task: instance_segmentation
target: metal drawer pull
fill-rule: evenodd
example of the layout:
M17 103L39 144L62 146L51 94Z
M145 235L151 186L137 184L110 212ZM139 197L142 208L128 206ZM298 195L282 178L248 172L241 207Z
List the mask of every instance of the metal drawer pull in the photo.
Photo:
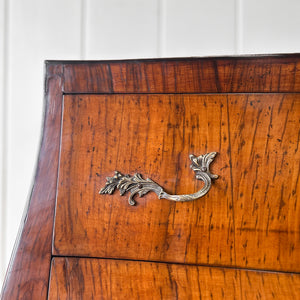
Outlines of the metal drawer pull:
M128 175L124 175L117 171L115 171L115 175L112 177L107 177L107 181L104 187L100 190L99 194L112 194L116 188L120 190L120 194L122 197L127 191L131 193L128 200L130 205L135 205L136 201L132 198L137 194L141 197L147 193L152 191L156 193L159 199L163 199L162 198L174 201L180 201L182 202L195 200L207 194L211 187L211 179L217 179L219 175L214 175L210 173L209 168L210 163L213 161L217 153L216 152L212 152L197 157L191 154L189 157L192 163L190 167L195 173L196 179L204 181L204 187L197 192L193 194L179 195L171 195L165 192L163 188L155 182L148 178L147 179L143 179L141 174L137 173L132 176Z

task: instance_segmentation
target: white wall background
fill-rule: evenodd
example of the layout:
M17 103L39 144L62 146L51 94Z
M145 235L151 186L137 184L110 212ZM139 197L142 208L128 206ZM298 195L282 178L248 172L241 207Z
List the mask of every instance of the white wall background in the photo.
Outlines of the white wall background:
M229 55L255 53L277 53L300 52L300 0L294 0L105 0L0 0L0 288L6 270L25 204L30 190L36 162L41 131L43 99L43 60L48 59L102 59L143 58L185 56Z

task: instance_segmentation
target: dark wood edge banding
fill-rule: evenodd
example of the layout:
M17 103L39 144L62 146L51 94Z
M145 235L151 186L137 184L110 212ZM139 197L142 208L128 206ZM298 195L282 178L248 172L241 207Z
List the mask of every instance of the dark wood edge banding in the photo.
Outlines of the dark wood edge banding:
M63 69L62 64L50 64L46 66L44 126L35 178L30 198L24 212L24 216L20 226L19 235L17 239L7 272L1 294L1 299L46 299L47 297L51 257L52 237L54 216L58 163L60 136L62 101Z
M300 92L300 75L298 71L300 67L300 54L291 54L289 55L250 56L242 57L218 57L163 59L156 59L116 61L101 61L73 62L63 61L65 73L64 93L182 93L186 92L191 93L253 93Z

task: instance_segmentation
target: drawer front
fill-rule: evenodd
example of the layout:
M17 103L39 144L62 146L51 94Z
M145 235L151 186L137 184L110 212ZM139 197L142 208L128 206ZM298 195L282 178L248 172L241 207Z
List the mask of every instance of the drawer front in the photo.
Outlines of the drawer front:
M198 264L204 264L291 271L300 271L299 226L299 205L296 200L299 189L299 130L300 96L296 94L176 95L159 95L65 95L64 101L59 174L53 247L53 255L96 257L104 257ZM144 178L151 178L171 194L189 194L201 189L203 183L195 179L194 174L190 168L189 154L201 155L213 151L219 152L211 166L211 172L218 175L206 197L190 202L175 202L157 198L156 193L149 193L140 198L136 196L136 206L128 205L128 194L121 196L117 191L112 195L100 195L99 190L105 185L106 177L112 177L115 170L125 174L141 173Z
M104 259L62 258L54 258L52 262L49 295L48 299L198 299L280 299L284 300L291 299L296 299L300 292L300 275L292 274L259 272L211 267L206 267L158 263L128 261Z

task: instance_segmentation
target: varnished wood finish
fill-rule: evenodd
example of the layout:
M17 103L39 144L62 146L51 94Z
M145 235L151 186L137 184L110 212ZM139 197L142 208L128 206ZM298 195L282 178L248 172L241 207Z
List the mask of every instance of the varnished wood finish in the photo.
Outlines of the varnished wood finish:
M53 258L52 265L49 299L175 299L241 299L245 300L260 299L297 299L300 292L300 274L270 273L229 269L157 263L94 259L60 258Z
M202 297L248 299L262 298L299 299L299 275L290 273L277 273L215 268L220 265L250 269L273 270L300 273L299 202L299 131L300 54L268 56L172 59L95 62L47 62L45 104L46 105L43 135L34 185L1 294L2 299L47 299L49 280L51 274L50 298L67 297L74 299L81 296L88 299L97 293L109 299L114 293L119 298L121 288L127 298L175 297L189 299ZM205 198L189 203L177 203L159 199L152 193L137 199L138 204L132 208L127 202L127 197L99 195L99 190L116 169L125 173L138 172L158 182L170 193L191 193L202 187L189 168L188 154L193 153L197 155L210 151L220 152L211 167L213 172L220 175ZM52 257L57 256L94 256L99 259ZM167 264L161 262L179 262L183 265ZM114 259L130 259L135 261L118 261ZM56 213L55 230L53 237L54 217ZM153 262L142 262L136 260L152 260Z
M6 276L2 291L2 295L1 299L46 299L48 290L51 254L51 248L54 216L59 150L59 146L61 119L62 84L63 82L62 65L47 65L47 75L45 85L45 108L44 129L35 180L29 203L21 225L20 234L17 241Z
M229 161L228 124L227 99L221 96L175 95L141 95L83 96L65 96L58 192L54 241L54 255L66 255L125 258L147 260L231 265L235 263L234 250L233 205L232 200ZM220 153L211 166L213 172L220 174L220 179L216 180L207 196L201 200L183 203L178 203L163 199L159 200L154 192L137 199L137 205L133 207L128 204L128 196L120 197L119 191L112 195L99 195L99 190L105 184L107 176L112 176L117 169L125 174L141 173L159 183L169 192L175 194L186 194L195 192L202 187L203 182L196 180L194 173L190 168L189 153L204 154L215 150Z
M147 60L102 62L70 64L66 63L64 67L65 78L64 93L234 93L257 92L300 92L300 54L295 55L253 56L254 57L185 58L154 60Z
M235 212L235 226L236 260L240 266L268 269L300 271L300 205L298 197L300 193L299 171L300 163L300 94L267 94L263 95L257 94L249 96L245 96L243 101L239 101L234 97L230 96L228 100L230 120L231 154L232 160L233 200Z
M99 257L108 257L201 264L224 265L273 270L300 271L299 219L300 211L297 201L299 166L300 162L298 134L299 130L300 96L279 94L256 94L252 95L169 95L65 96L59 185L54 242L54 254ZM219 154L212 166L214 173L220 174L220 179L216 180L207 196L194 202L184 203L174 203L167 200L158 200L154 193L137 199L138 205L134 207L128 205L127 197L121 197L117 191L114 195L99 195L98 191L115 169L130 174L137 172L153 179L174 194L191 193L201 188L201 183L196 181L189 165L188 155L192 153L199 154L217 150Z

